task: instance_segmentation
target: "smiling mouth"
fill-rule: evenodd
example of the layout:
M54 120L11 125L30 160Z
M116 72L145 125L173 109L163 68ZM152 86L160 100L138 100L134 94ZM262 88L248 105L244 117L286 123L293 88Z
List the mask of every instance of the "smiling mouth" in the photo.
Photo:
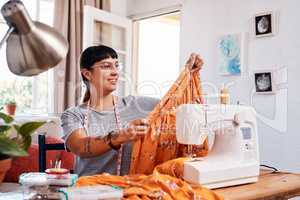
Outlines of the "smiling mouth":
M109 79L108 81L112 84L116 84L118 80L119 79Z

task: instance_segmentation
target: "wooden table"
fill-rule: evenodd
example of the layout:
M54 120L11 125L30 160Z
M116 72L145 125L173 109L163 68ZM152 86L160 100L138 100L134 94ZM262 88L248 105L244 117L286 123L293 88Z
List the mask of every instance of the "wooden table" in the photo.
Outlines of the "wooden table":
M272 173L268 170L261 170L258 183L256 183L230 187L218 189L214 190L216 193L224 197L225 200L284 200L295 197L300 196L300 174L288 173L282 172Z
M288 173L280 172L276 173L272 173L268 170L262 170L257 183L241 185L218 189L214 190L216 193L224 197L225 200L285 200L293 197L300 196L300 174ZM6 200L14 199L15 200L23 198L14 197L19 194L21 188L18 184L8 183L3 183L0 187L0 199L4 198L4 196Z

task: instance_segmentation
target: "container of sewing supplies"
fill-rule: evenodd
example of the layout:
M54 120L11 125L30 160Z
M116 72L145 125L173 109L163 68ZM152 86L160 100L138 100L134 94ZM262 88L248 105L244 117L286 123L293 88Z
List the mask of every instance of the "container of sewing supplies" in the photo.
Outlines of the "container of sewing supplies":
M29 200L40 199L61 199L56 189L63 187L69 187L74 185L78 178L78 174L70 174L68 169L60 168L61 161L56 161L54 167L46 170L45 173L37 172L33 172L25 173L21 174L19 178L19 182L22 186L23 192L23 199Z

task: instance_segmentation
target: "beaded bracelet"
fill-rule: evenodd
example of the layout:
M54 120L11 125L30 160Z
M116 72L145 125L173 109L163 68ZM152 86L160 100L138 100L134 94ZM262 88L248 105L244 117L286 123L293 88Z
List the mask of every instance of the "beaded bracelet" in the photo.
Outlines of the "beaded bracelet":
M120 149L121 145L119 145L117 146L112 143L111 137L112 135L115 131L110 131L107 136L109 142L108 143L109 146L113 149L117 151Z

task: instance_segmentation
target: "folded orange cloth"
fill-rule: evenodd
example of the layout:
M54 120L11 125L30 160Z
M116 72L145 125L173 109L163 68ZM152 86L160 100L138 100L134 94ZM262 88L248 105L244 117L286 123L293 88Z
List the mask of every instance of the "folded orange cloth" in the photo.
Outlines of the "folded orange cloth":
M178 158L173 160L168 161L156 167L151 175L138 175L118 176L106 174L102 174L98 175L80 177L77 182L75 186L86 186L99 185L97 184L116 186L120 187L124 189L124 200L146 200L150 199L173 200L203 200L201 199L210 200L222 200L223 198L217 195L211 190L205 188L199 185L189 184L181 179L183 176L183 167L184 162L188 158Z

